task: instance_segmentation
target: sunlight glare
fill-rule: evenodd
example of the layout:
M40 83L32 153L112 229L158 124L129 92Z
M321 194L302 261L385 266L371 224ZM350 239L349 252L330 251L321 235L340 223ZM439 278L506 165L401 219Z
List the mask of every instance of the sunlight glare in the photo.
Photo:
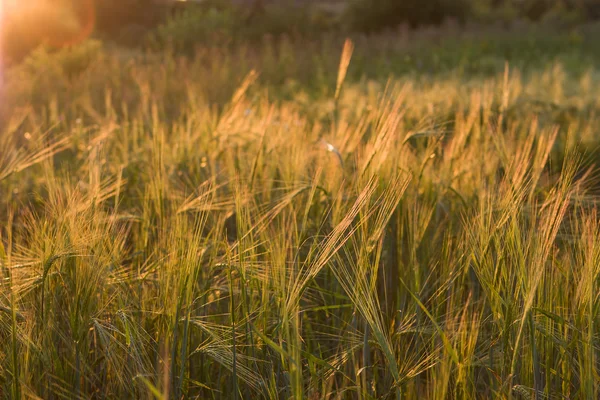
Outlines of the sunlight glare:
M77 43L87 38L94 28L95 18L93 0L83 0L79 1L67 0L54 1L48 0L25 0L21 1L7 0L1 0L5 9L5 26L10 26L10 41L31 40L49 44L54 47L60 47Z
M0 0L0 109L4 101L3 91L4 83L4 45L3 47L4 39L4 0Z

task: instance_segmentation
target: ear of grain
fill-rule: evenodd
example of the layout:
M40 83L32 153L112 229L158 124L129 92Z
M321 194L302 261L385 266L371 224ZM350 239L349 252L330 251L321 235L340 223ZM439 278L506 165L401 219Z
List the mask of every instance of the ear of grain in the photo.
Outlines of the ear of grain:
M345 40L343 48L338 70L336 85L335 96L334 96L336 103L338 102L341 92L343 84L345 80L348 69L352 56L354 49L354 43L349 39Z

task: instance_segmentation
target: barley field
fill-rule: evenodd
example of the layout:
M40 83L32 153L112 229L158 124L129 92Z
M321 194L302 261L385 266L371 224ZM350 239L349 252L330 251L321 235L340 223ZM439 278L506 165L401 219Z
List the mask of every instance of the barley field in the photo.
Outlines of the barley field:
M417 34L385 33L378 36L326 37L319 41L266 40L258 46L201 47L190 57L171 52L134 52L91 40L60 52L35 51L21 64L5 71L0 140L0 398L21 399L598 399L600 395L600 245L598 150L600 121L600 52L586 33L561 34L506 32L463 34L433 31Z

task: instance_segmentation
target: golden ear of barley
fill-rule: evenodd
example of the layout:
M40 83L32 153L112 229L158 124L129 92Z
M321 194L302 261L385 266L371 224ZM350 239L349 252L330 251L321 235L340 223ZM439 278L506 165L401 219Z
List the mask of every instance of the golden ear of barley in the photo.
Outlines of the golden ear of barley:
M346 39L343 49L339 66L336 87L335 97L336 103L339 98L342 86L345 79L354 48L354 45L350 39Z
M232 104L237 104L243 97L246 93L249 87L255 82L258 77L258 73L254 70L251 70L246 76L241 84L232 97Z

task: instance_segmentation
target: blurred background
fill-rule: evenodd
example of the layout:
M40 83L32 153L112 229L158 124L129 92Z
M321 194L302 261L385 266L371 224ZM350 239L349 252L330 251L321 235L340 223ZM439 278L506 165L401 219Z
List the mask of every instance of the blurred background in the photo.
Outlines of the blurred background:
M247 41L260 40L266 36L317 37L325 32L374 33L399 28L412 29L453 24L463 28L476 25L508 27L521 24L547 25L557 29L592 23L600 18L600 0L334 0L85 0L3 0L2 42L5 59L11 62L22 60L31 50L42 44L52 48L70 45L90 36L124 46L141 47L173 46L179 50L187 50L203 43L234 43L241 40Z

